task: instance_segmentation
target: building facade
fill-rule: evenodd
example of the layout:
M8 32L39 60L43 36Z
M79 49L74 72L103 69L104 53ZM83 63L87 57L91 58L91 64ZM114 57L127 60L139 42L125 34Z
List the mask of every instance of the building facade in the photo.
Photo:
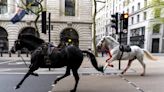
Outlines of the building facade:
M46 14L51 13L51 23L50 27L51 33L51 41L54 45L58 45L59 41L67 40L70 38L78 44L81 49L88 49L92 44L92 4L91 0L44 0L42 3L43 7L47 12L48 13ZM26 33L31 33L43 39L48 42L48 34L45 34L41 33L41 17L37 23L37 24L39 31L36 31L35 28L34 21L36 17L34 14L29 11L21 21L15 24L14 24L10 21L11 19L15 14L18 7L17 6L23 4L19 2L16 2L20 0L1 0L0 3L0 49L6 52L13 46L14 42L18 37L20 35ZM32 10L37 11L37 5L33 4L31 8ZM28 3L29 0L24 0L25 3ZM48 21L48 16L47 19Z
M157 17L164 18L163 13L164 9L162 8L158 5L153 6L153 0L106 0L106 4L105 5L106 10L105 14L107 18L108 17L106 21L108 27L110 28L111 23L110 21L111 15L116 13L117 12L120 14L124 13L128 13L129 15L129 21L127 33L124 33L122 37L123 37L123 41L125 41L125 43L132 45L137 45L141 47L142 48L146 49L151 52L156 53L164 53L164 22L157 18ZM163 2L163 0L159 0L159 2ZM111 31L111 29L109 29L105 31ZM110 33L109 35L111 35Z

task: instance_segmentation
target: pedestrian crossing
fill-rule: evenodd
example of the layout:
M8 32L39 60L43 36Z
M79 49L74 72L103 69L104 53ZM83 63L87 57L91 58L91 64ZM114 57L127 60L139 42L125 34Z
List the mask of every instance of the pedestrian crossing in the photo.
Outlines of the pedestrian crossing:
M29 67L30 63L29 60L27 60L24 62L20 60L15 60L17 61L8 60L10 61L0 62L0 74L25 74L28 70L29 69L26 65L25 67L25 62ZM80 67L78 71L79 74L82 75L113 75L120 74L122 70L119 70L115 68L109 67L103 72L105 73L102 73L96 70L95 68L91 67ZM51 70L50 72L48 68L39 68L38 70L34 71L39 74L64 74L66 70L66 68L65 67L61 68L51 68ZM130 69L126 72L131 73L137 72L133 69ZM4 68L5 67L1 68L1 66L2 66L5 65L8 67ZM14 66L16 67L13 67Z

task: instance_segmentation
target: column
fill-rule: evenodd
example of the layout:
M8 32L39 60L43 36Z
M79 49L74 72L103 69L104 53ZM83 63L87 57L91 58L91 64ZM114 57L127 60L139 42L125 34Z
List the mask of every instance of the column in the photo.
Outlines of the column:
M8 14L10 14L14 13L15 7L15 5L14 0L7 0L7 2L8 8L7 6L8 10Z

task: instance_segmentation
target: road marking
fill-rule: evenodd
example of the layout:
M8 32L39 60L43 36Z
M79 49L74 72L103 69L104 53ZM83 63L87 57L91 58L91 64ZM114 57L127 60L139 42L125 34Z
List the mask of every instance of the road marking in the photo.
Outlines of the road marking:
M1 62L0 64L4 64L12 62L16 62L14 61L3 61L5 62Z
M130 81L124 77L122 76L124 75L117 75L122 78L120 79L122 79L132 86L137 90L140 92L145 92L145 91L134 83Z

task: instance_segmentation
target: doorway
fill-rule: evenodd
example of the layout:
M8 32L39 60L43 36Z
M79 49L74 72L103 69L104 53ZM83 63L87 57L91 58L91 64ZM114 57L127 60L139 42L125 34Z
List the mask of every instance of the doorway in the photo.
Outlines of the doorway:
M159 38L153 38L152 41L152 53L159 53Z

